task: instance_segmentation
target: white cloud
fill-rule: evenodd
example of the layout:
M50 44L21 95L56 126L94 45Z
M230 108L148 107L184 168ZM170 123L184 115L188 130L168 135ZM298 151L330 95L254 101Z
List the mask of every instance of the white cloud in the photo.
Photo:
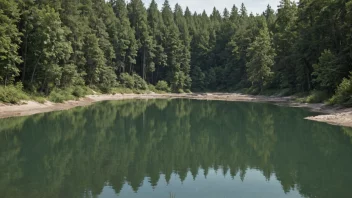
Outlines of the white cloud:
M180 4L184 10L185 9L187 5L192 12L196 11L197 13L201 13L204 9L208 14L212 12L214 6L215 7L222 13L222 12L226 6L230 11L231 9L234 4L238 7L240 7L242 1L245 5L249 13L251 12L260 14L261 13L265 10L267 5L270 4L273 9L276 10L280 0L169 0L170 3L172 7L173 8L176 3ZM158 5L160 9L161 7L164 2L164 0L157 0L155 1L159 4ZM143 0L143 3L144 1L146 7L149 7L151 0Z

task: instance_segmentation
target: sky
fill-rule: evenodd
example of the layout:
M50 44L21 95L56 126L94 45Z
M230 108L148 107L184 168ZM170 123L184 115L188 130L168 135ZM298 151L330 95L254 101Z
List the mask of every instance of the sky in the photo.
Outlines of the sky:
M276 10L280 0L169 0L170 4L173 8L176 3L180 4L185 11L186 6L188 6L191 11L192 12L196 11L198 13L202 13L204 9L209 15L212 11L214 6L222 13L225 7L229 9L229 11L230 11L234 3L237 7L241 7L240 6L243 1L248 11L248 13L253 12L255 15L256 13L260 14L265 10L268 4L270 4L273 9ZM143 0L144 3L146 7L149 7L151 0ZM164 0L157 0L155 1L159 4L158 5L160 9L162 5L164 1Z

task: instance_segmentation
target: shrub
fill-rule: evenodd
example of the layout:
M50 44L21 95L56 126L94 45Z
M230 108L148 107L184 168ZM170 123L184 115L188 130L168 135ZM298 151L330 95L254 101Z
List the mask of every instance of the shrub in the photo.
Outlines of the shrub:
M72 88L72 95L78 98L80 98L93 93L92 90L87 87L83 86L76 86Z
M31 99L39 103L43 104L47 101L46 100L44 97L34 96L35 97L31 97Z
M49 96L49 100L56 103L61 103L67 100L72 100L76 98L72 95L72 89L67 88L69 89L63 89L65 90L59 89L55 89L51 92Z
M177 93L185 93L183 89L179 89L178 88Z
M192 93L190 89L185 89L185 93Z
M123 73L119 76L121 77L119 78L121 83L123 86L128 88L133 89L135 85L135 82L133 77L127 73Z
M297 100L298 102L309 103L320 103L325 101L329 98L329 94L325 91L314 90L307 95L308 94L304 94L307 96L301 95Z
M328 95L327 92L323 91L318 91L314 90L316 91L312 91L308 97L306 98L306 102L309 103L319 103L323 102L328 99Z
M158 91L155 87L154 85L150 84L148 86L148 90L150 90L152 92L157 93Z
M169 85L168 87L168 83L165 81L161 80L160 82L159 80L155 87L156 89L162 91L169 92L171 91Z
M22 83L17 83L16 86L12 85L6 86L7 87L0 86L0 101L7 103L17 104L18 103L22 100L27 100L30 98L22 91L23 87Z
M329 100L329 104L344 104L350 106L352 105L352 76L350 76L349 79L344 78L341 84L338 86L334 96Z
M135 74L132 75L135 85L134 83L134 88L142 90L147 90L148 88L148 86L144 79L142 79L139 75Z
M114 88L113 88L111 92L114 94L120 93L123 94L129 94L133 93L133 90L128 88L122 87L116 87Z

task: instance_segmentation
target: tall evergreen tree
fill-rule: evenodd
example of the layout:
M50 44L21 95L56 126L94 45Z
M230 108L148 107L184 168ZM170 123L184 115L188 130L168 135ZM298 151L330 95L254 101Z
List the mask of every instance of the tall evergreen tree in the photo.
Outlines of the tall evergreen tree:
M163 32L164 26L160 11L158 10L158 6L155 0L152 0L152 1L148 10L148 22L150 31L152 38L152 45L154 45L154 49L153 53L155 54L154 58L152 62L153 64L154 62L154 70L151 64L149 70L152 74L151 81L153 83L158 80L160 79L159 74L161 71L166 65L167 56L164 51L163 43ZM153 74L156 72L156 75Z
M183 89L185 85L186 77L185 73L181 69L181 65L179 61L182 55L182 43L180 39L180 33L175 23L172 10L168 1L169 0L165 0L162 10L162 16L164 23L165 27L163 31L164 36L163 41L163 45L165 49L167 56L167 64L168 68L166 78L170 82L171 86L174 91L178 91Z
M280 88L289 88L292 90L294 90L296 86L295 84L296 80L295 71L295 65L296 59L294 55L294 47L297 37L296 23L297 21L297 8L296 3L289 0L281 0L278 8L277 19L275 23L273 39L276 53L274 69L275 73L275 80L279 87Z
M248 49L248 53L249 59L248 63L246 64L247 68L248 78L252 83L252 86L257 86L262 92L263 86L270 82L270 79L273 74L272 69L273 64L274 66L274 60L275 54L274 50L272 46L272 41L270 37L268 28L265 21L263 21L263 29L260 30L258 35Z
M190 72L190 68L191 54L190 50L191 46L190 47L191 42L191 38L189 32L187 23L185 17L184 18L182 7L177 4L176 3L174 14L175 22L178 28L180 33L181 47L181 56L179 61L180 63L181 71L184 73L185 77L185 88L190 90L191 86L191 78L189 74Z
M134 71L134 66L136 63L136 59L138 47L137 42L134 35L135 33L133 29L131 28L129 19L128 18L128 14L126 4L124 0L111 0L111 4L113 8L115 15L117 18L117 29L118 33L115 40L113 44L114 50L116 54L116 60L119 68L122 73L127 71L131 73Z
M138 51L138 64L140 69L136 69L144 79L146 79L147 69L147 65L149 70L153 72L155 70L154 65L153 59L155 55L154 52L154 47L150 33L148 25L147 16L147 12L142 1L140 0L131 0L128 5L129 17L131 24L135 31L135 36L137 41Z

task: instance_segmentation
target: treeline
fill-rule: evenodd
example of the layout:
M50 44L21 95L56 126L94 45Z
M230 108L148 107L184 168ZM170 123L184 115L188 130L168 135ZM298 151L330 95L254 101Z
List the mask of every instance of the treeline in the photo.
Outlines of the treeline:
M221 91L229 91L246 89L253 93L259 93L267 89L285 90L286 94L316 90L322 90L329 96L336 94L332 101L341 103L348 102L352 89L349 73L352 69L352 43L351 35L352 13L352 0L323 1L319 0L301 0L297 3L290 0L281 0L277 13L269 6L261 15L248 13L243 3L239 8L234 5L231 10L218 11L215 7L211 14L191 12L187 7L184 11L177 3L173 9L167 0L159 8L154 0L146 7L141 0L131 0L128 4L123 0L62 0L58 1L50 0L0 0L0 41L0 81L4 86L21 81L27 90L47 93L56 88L64 89L71 86L90 86L108 92L111 88L121 86L148 89L147 83L156 85L160 80L164 88L165 80L173 92L214 90Z

